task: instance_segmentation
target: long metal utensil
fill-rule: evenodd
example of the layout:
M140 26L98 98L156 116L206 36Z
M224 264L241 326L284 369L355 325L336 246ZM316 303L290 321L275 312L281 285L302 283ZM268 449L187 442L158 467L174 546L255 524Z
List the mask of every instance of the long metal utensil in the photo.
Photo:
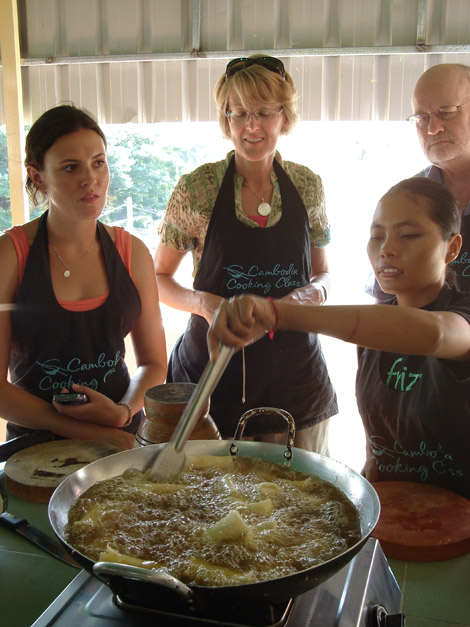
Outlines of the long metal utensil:
M150 473L151 479L156 482L170 482L177 477L184 465L185 461L184 445L192 433L193 429L229 362L234 352L233 347L221 345L219 351L219 355L216 361L207 364L197 385L169 441L158 454L153 463Z

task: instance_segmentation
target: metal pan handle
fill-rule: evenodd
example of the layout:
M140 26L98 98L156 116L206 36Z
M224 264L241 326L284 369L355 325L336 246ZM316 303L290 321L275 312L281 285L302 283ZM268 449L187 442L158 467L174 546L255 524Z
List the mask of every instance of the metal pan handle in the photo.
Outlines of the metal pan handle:
M271 407L258 407L247 411L242 415L238 422L234 437L234 440L238 440L242 438L247 421L254 416L264 414L268 414L277 415L285 419L287 423L286 449L284 452L284 458L289 462L292 458L292 447L294 446L295 430L295 421L291 414L285 410ZM235 443L233 443L230 450L231 455L235 455L238 451Z
M117 602L123 609L152 608L165 609L169 611L179 609L183 606L192 612L200 608L198 600L192 589L177 579L168 574L136 566L111 562L96 562L93 567L93 573L107 585L115 593Z

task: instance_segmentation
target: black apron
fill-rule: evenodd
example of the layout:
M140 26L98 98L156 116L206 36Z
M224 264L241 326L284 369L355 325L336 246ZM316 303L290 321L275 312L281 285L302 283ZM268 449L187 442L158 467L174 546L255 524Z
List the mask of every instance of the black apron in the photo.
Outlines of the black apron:
M274 167L279 181L283 210L279 223L269 228L251 228L239 221L236 215L234 196L235 161L232 157L219 191L208 228L201 260L194 282L194 289L206 291L227 298L244 293L280 298L309 282L311 266L309 229L306 209L296 189L281 166L274 160ZM246 377L246 403L242 402L243 387L242 352L234 355L211 398L210 412L224 438L233 437L239 417L253 407L268 406L285 409L293 415L297 429L308 428L337 413L336 396L330 380L317 335L293 332L278 331L271 341L267 336L245 349ZM197 383L209 359L206 338L208 324L204 318L194 314L190 318L186 331L178 340L170 356L167 381L188 381ZM285 431L285 423L273 416L260 416L249 425L244 434L252 436Z
M29 252L22 281L15 302L17 307L12 313L12 340L9 366L12 383L49 402L64 387L70 390L72 383L85 385L100 392L116 402L120 400L129 386L130 376L124 360L125 352L124 338L132 329L141 312L140 296L113 242L102 224L97 221L97 230L101 242L109 283L109 296L101 306L87 311L70 311L63 308L55 297L50 272L46 210L39 220L38 230ZM31 431L8 422L7 432L9 439ZM143 414L139 412L125 430L134 433Z
M370 349L358 348L359 357L356 387L357 403L366 434L366 460L363 472L369 481L409 481L429 483L445 488L470 498L470 458L468 454L468 443L470 439L470 363L466 361L458 362L435 358L430 356L395 354ZM422 308L431 311L455 311L470 321L470 306L465 295L445 285L436 301ZM396 299L388 305L396 306Z
M458 256L450 265L456 275L457 285L462 292L470 292L470 215L464 215L462 218L461 228L462 242L462 246Z

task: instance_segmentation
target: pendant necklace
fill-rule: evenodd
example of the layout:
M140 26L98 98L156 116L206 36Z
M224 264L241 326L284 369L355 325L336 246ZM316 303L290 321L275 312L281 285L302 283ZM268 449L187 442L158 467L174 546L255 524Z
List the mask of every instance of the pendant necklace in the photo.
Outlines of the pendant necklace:
M247 188L250 191L259 199L261 200L261 202L258 206L257 211L259 215L264 217L268 216L271 212L271 206L269 203L265 202L264 197L261 196L251 189L245 179L243 179L243 183Z
M92 243L90 247L80 259L73 266L69 267L64 262L56 248L52 242L49 242L50 247L51 246L60 262L61 262L65 269L62 275L66 278L70 278L72 269L78 266L91 252L95 244L96 240L96 236L95 236Z

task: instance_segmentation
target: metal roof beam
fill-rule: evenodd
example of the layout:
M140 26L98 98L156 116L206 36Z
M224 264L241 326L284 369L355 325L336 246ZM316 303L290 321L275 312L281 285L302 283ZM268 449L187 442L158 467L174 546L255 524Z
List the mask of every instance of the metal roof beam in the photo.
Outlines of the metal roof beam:
M418 6L417 23L417 29L416 40L417 46L421 46L425 45L426 39L426 27L427 11L428 7L427 4L427 0L419 0Z
M22 67L45 65L95 64L137 62L164 61L206 60L215 59L228 59L240 56L248 57L252 54L259 54L259 50L241 50L202 52L196 50L191 52L173 53L154 53L119 55L82 56L35 58L25 58L21 60ZM347 47L265 50L268 52L279 57L347 56L388 55L408 55L420 53L427 54L455 54L470 53L470 44L442 45L427 45L423 44L414 46Z

